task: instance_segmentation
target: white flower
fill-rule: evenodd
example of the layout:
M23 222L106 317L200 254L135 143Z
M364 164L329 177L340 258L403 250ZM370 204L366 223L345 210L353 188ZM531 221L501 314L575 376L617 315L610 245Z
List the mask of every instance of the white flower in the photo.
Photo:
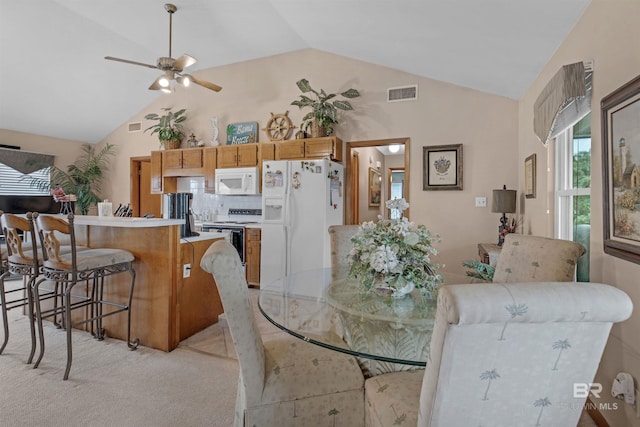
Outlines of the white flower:
M376 281L384 280L389 287L396 288L406 287L408 283L414 283L416 287L425 289L429 291L435 291L442 282L442 276L437 273L438 265L431 263L431 255L437 255L437 250L431 245L434 240L439 241L439 236L432 238L430 232L425 226L416 224L404 218L387 220L381 218L376 222L370 221L362 224L358 232L352 239L353 247L349 255L350 275L358 279L366 288L370 288ZM397 199L386 202L387 207L394 209L405 210L409 206L404 199Z
M399 198L401 199L396 199L388 200L385 204L388 209L397 210L401 211L402 212L409 208L410 205L406 201L404 198Z

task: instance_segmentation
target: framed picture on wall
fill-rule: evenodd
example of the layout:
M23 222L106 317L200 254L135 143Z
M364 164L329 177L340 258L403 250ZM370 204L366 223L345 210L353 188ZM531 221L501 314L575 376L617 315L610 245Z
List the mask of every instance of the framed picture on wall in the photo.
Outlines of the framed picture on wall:
M368 205L371 207L376 207L380 206L381 200L381 189L382 183L381 172L378 170L373 168L369 168L368 187Z
M601 100L603 178L603 213L604 249L605 253L640 264L640 126L640 76L637 77L605 97Z
M462 144L455 144L453 145L447 145L427 146L423 147L423 190L463 190L463 159Z
M524 163L525 185L525 198L536 198L536 154L534 153L526 158Z

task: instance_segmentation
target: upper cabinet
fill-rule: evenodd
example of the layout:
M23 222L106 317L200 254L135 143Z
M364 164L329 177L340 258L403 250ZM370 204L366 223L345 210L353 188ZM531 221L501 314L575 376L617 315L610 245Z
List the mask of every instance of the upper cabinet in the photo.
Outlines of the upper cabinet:
M161 151L162 155L162 164L163 176L184 176L201 175L203 166L203 148L189 148L187 149L183 149L165 150Z
M284 141L276 145L276 159L281 160L309 159L326 158L326 157L338 162L342 162L342 141L336 137L325 137L323 138L313 138Z
M275 156L275 143L248 143L250 144L227 145L217 147L217 168L250 167L257 166L261 166L263 160L274 160Z
M204 176L205 184L205 192L211 193L215 191L215 171L217 163L217 149L214 147L203 148L203 171L202 175Z
M250 143L245 144L152 151L151 156L151 193L158 194L177 191L177 177L202 176L205 180L205 192L215 192L215 168L256 167L261 167L263 160L287 160L329 158L338 162L342 162L342 141L336 137L317 138L299 139L277 142Z

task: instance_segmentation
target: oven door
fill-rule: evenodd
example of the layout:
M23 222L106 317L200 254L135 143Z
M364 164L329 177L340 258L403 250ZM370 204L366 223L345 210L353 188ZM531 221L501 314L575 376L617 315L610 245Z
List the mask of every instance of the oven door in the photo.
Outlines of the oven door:
M237 251L240 257L241 261L244 266L245 262L244 227L233 227L221 225L202 224L202 232L207 232L211 231L220 232L227 234L227 239L234 247Z

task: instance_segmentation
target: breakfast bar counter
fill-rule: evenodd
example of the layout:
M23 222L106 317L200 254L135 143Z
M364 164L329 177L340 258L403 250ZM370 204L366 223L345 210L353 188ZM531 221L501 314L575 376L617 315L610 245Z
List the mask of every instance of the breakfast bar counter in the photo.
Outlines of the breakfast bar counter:
M115 248L127 250L135 256L134 267L136 274L135 285L131 307L132 321L131 329L132 337L140 339L141 345L169 352L176 348L180 341L216 322L223 310L215 283L211 275L200 269L200 259L212 242L225 237L223 233L202 233L198 236L180 239L180 226L184 220L83 216L79 215L74 217L77 243L94 248ZM107 278L108 282L105 287L105 297L124 303L128 292L128 278L123 275L114 275ZM107 336L126 340L126 316L115 315L104 319L104 326Z

